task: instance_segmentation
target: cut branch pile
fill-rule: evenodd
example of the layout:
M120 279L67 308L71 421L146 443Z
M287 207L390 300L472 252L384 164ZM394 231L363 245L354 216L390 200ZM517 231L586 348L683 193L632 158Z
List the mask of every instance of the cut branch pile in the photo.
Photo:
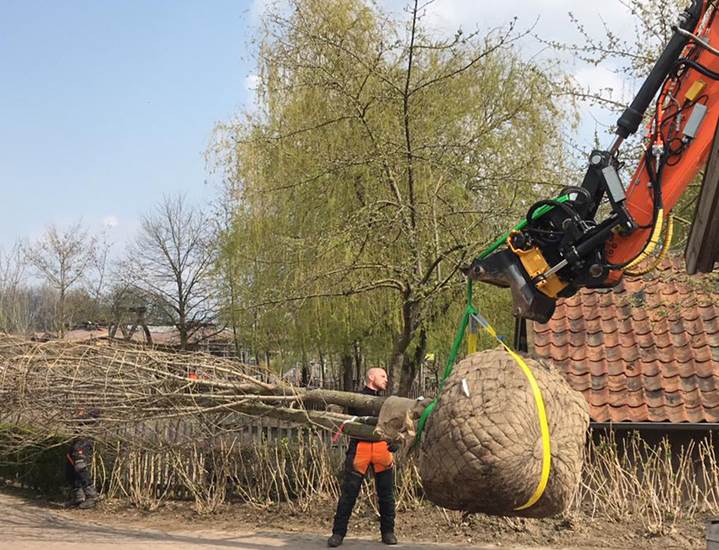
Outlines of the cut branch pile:
M382 403L368 396L327 390L306 390L286 384L267 370L200 353L179 354L123 345L111 345L100 340L95 344L61 342L35 343L0 335L0 399L4 405L5 423L12 418L21 419L23 425L31 425L39 432L73 432L82 421L77 412L98 409L101 413L100 428L117 433L120 426L132 426L151 420L184 418L212 422L219 416L233 413L250 417L265 416L334 430L345 421L344 431L349 434L372 437L374 419ZM367 408L368 418L354 419L347 415L319 410L329 404Z

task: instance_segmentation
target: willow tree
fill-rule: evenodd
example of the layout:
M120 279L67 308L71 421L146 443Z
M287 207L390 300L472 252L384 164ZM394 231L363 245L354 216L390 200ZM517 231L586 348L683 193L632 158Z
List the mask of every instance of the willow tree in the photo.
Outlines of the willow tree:
M446 322L446 313L461 295L463 281L458 269L529 206L537 191L557 181L557 155L562 114L555 100L551 70L520 58L514 44L521 37L512 24L485 35L459 33L445 40L424 29L417 1L410 5L406 22L382 14L374 4L359 0L292 0L291 9L268 13L259 50L258 110L220 127L217 149L239 201L233 232L237 237L224 253L242 256L247 281L245 311L267 311L274 305L286 312L320 300L327 311L345 301L352 302L360 333L384 323L388 362L400 394L408 393L434 324Z

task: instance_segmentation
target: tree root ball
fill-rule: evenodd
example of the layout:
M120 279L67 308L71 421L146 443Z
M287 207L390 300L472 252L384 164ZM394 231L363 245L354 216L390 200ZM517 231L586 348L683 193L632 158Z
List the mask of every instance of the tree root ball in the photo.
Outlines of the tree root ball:
M551 446L551 468L548 483L542 496L531 508L521 511L514 510L526 503L535 491L540 480L543 450L538 412L529 382L521 368L505 350L499 349L471 354L455 366L426 425L420 450L420 472L426 496L437 505L450 509L504 516L549 517L566 510L580 481L586 436L589 423L588 407L583 397L571 388L555 368L532 359L525 358L541 390L547 414Z

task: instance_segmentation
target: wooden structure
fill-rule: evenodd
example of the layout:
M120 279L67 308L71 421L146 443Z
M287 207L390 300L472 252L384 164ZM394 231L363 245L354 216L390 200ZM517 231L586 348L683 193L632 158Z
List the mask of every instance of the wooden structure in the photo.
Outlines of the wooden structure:
M144 336L144 343L152 345L152 337L145 318L147 308L144 306L132 306L134 307L120 308L115 312L115 318L109 327L108 336L111 340L115 338L118 328L122 334L124 340L130 341L133 337L138 328L142 328L142 332ZM128 314L134 314L133 323L127 323L126 321Z
M700 194L685 253L687 273L692 275L698 272L709 273L713 271L715 263L719 258L719 218L718 214L719 198L719 124L711 147L711 151L705 171Z

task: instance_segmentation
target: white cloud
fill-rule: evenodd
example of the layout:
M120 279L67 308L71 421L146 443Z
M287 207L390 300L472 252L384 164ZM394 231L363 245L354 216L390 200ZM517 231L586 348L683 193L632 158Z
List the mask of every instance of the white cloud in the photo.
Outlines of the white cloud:
M108 215L102 219L102 226L105 228L109 228L111 229L116 227L119 225L119 221L117 217L114 215Z
M571 22L568 13L572 12L578 18L589 33L597 36L604 33L604 23L614 32L621 34L632 30L633 18L627 9L616 0L598 4L593 2L570 0L515 0L508 2L499 2L495 0L438 0L427 7L425 16L428 24L440 31L451 32L461 27L467 32L475 29L486 30L505 25L516 17L519 30L534 27L534 31L544 39L564 41L577 38L577 30ZM385 4L395 12L398 3L396 0L386 0Z
M611 90L610 97L615 100L620 101L627 101L629 95L632 90L628 82L604 66L586 66L574 73L574 77L578 84L583 88L597 92L600 91L605 92Z
M254 92L259 84L260 77L255 74L250 74L245 77L244 82L245 89L249 92Z

